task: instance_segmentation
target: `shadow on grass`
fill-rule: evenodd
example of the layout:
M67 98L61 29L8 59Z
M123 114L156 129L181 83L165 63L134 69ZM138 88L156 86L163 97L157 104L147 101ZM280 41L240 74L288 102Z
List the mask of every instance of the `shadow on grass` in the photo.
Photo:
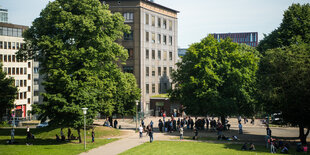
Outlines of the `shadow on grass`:
M58 128L54 127L45 127L43 128L36 128L30 129L30 132L35 135L38 135L42 133L49 132ZM15 128L15 136L26 136L27 133L26 128ZM0 136L6 136L10 135L11 131L11 128L0 128Z
M54 139L32 139L27 142L26 138L15 138L15 143L13 144L8 144L7 141L11 139L1 139L0 141L0 145L26 145L26 143L29 143L31 145L59 145L71 143L78 143L78 141L64 141L58 142Z

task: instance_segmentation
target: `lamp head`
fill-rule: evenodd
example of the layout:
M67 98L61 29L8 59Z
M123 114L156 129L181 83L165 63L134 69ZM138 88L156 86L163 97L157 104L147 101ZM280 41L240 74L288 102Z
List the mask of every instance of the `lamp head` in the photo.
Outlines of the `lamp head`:
M139 100L136 100L136 104L138 107L139 101Z
M88 108L82 108L84 116L85 114L86 116Z

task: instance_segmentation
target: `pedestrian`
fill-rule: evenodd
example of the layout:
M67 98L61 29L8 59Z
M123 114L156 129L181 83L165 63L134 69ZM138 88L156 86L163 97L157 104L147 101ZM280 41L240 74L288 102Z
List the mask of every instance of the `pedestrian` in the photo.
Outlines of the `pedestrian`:
M206 118L206 128L208 131L209 127L209 120L210 119Z
M163 120L165 123L166 112L164 112L163 115Z
M95 139L95 133L93 128L92 131L92 136L91 134L92 138L92 143L94 143Z
M276 153L275 140L271 138L271 142L270 140L271 146L271 153Z
M272 132L271 129L270 130L269 125L267 125L266 132L266 148L269 148L269 143L271 143L271 139L270 141Z
M150 139L150 143L152 143L153 139L153 132L151 128L149 128L148 132Z
M114 128L117 128L118 122L116 118L114 121Z
M180 126L179 128L180 136L180 140L181 140L185 139L183 137L183 127Z
M194 135L193 139L196 140L198 140L198 129L195 127L194 131Z
M240 122L238 128L239 126L239 134L243 134L242 125Z
M140 124L139 131L139 138L142 138L143 134L142 136L143 130L142 124L141 126Z
M150 126L153 131L153 121L151 119Z
M14 143L14 139L15 133L14 134L15 130L13 127L11 130L11 142L9 143L13 144ZM28 140L28 133L27 135L27 142Z
M63 128L62 127L60 133L61 137L61 141L65 141L65 137L63 132Z
M161 119L159 119L159 124L158 125L160 133L161 132L163 132L163 123Z
M28 125L26 130L27 132L27 142L31 137L31 135L29 126Z

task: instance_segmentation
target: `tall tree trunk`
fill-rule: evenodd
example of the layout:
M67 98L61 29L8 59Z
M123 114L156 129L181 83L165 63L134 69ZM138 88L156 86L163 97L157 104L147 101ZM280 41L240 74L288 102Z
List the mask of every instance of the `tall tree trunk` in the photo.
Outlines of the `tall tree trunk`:
M79 143L82 143L81 139L80 128L77 129L78 135Z
M299 136L300 140L303 145L307 145L307 137L309 133L309 128L308 128L306 133L304 133L304 126L301 122L299 125Z
M221 116L221 122L224 127L225 124L226 116Z

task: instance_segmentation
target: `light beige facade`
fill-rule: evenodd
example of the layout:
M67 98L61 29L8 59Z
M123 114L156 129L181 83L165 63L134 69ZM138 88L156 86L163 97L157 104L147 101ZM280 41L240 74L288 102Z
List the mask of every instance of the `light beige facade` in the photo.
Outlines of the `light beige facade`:
M21 117L26 118L30 116L29 110L31 110L31 105L33 102L33 81L32 83L33 75L33 61L19 61L16 57L16 52L22 47L23 43L22 32L28 27L24 26L5 23L0 23L0 61L3 65L3 71L6 72L8 77L12 77L15 81L15 85L18 89L18 94L17 92L15 103L14 101L15 107L16 117Z
M109 5L112 12L120 12L125 18L125 23L131 26L132 34L125 34L123 39L120 43L129 51L129 58L126 63L127 64L121 66L124 72L130 72L134 74L137 80L137 82L141 90L141 111L147 114L149 113L150 105L150 97L159 94L166 93L171 87L171 79L170 74L173 69L175 69L177 60L177 48L178 26L177 11L146 0L121 0L117 1L113 0L107 0L102 2Z

